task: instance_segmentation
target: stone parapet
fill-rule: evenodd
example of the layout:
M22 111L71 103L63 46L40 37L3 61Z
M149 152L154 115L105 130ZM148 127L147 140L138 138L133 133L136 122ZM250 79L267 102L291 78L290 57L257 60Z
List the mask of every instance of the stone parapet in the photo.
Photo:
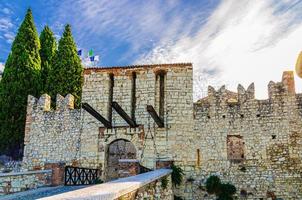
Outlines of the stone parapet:
M130 177L123 178L113 181L81 189L74 191L52 196L40 199L43 200L48 200L71 199L79 199L100 200L98 199L107 200L111 200L115 199L120 200L135 200L152 199L171 200L173 199L172 186L170 174L171 174L171 170L165 169L161 169ZM167 179L163 182L162 179Z
M118 175L119 173L119 178L122 178L132 176L138 175L140 172L140 167L139 160L135 159L120 159L118 160L119 164L119 170Z
M50 186L51 182L52 170L39 170L37 171L16 172L12 173L0 173L0 196L2 195L14 193L45 186Z

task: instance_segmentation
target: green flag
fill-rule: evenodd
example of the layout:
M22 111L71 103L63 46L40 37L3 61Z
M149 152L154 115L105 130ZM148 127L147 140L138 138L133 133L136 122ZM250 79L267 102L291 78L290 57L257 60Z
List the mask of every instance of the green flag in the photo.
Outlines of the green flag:
M93 54L94 54L92 49L90 49L89 52L89 57L93 56Z

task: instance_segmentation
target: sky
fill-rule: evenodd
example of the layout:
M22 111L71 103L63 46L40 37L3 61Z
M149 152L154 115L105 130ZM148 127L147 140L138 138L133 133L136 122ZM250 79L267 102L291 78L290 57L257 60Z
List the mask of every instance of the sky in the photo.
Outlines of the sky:
M223 85L235 92L239 83L246 88L253 82L255 83L256 97L260 99L267 99L267 85L270 80L277 82L281 80L282 72L286 70L294 70L295 63L298 55L302 48L302 0L188 0L184 1L180 0L121 0L117 1L101 0L16 0L12 1L0 0L0 70L2 70L18 28L22 21L27 8L31 7L38 32L40 32L47 23L51 28L59 40L66 23L71 24L74 37L78 47L87 53L90 48L100 57L99 66L110 66L135 64L193 62L194 80L194 100L206 95L208 84L218 88ZM297 92L302 92L302 80L295 76Z

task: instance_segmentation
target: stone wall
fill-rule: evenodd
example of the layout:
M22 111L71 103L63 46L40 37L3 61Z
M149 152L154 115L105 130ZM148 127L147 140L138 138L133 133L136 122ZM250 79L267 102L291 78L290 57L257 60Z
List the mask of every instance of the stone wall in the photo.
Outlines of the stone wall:
M85 115L85 132L81 138L87 142L82 143L81 152L83 163L87 163L94 158L100 159L94 162L101 162L104 166L105 174L107 161L106 154L109 144L118 139L125 139L135 144L137 155L136 159L140 159L143 165L150 168L154 168L156 159L166 157L178 160L185 160L192 159L189 151L179 153L176 149L183 148L189 148L183 142L185 138L191 140L193 139L192 124L193 126L192 81L192 68L191 64L169 64L167 65L160 65L104 68L89 69L85 70L85 83L83 89L83 102L87 102L100 113L107 118L110 114L109 104L110 76L114 76L113 98L125 111L131 117L131 101L132 79L134 71L136 75L136 94L135 117L138 128L132 128L120 117L114 109L112 112L112 123L115 129L98 128L104 126L89 115ZM155 123L146 110L146 105L152 105L159 114L159 79L158 74L165 72L164 99L164 113L165 128L159 128ZM91 155L91 152L96 152L96 155ZM155 143L152 141L153 136Z
M110 119L110 83L113 76L114 82L112 100L117 102L130 117L132 106L131 94L133 89L132 82L134 72L136 76L135 101L135 118L137 127L131 128L117 113L113 108L112 113L112 124L115 128L109 129L84 110L73 108L73 98L70 94L65 99L58 95L56 109L51 109L50 96L44 95L39 99L29 96L28 102L25 139L25 146L23 163L25 168L44 167L44 163L49 162L55 163L64 161L67 165L74 163L72 159L78 160L77 164L86 167L102 169L106 177L109 144L116 140L123 139L132 142L136 149L136 159L139 159L144 166L154 169L156 160L160 158L168 158L181 161L194 162L194 158L189 149L193 145L187 145L193 141L193 137L192 70L192 64L169 64L165 65L151 65L85 69L82 102L90 105L106 119ZM146 110L146 105L152 105L159 114L160 100L159 95L160 91L159 74L164 74L164 114L162 118L165 124L165 128L159 128ZM178 151L179 147L188 151Z
M46 186L50 186L51 182L52 170L40 170L38 171L22 172L4 173L0 173L0 196L3 195L18 192L25 191L30 189L34 189L40 187Z
M53 163L64 162L68 164L71 164L76 155L76 148L81 126L80 116L80 110L74 108L74 97L68 94L65 98L57 94L56 109L51 108L51 98L46 94L37 99L32 96L28 96L28 102L26 122L24 144L25 145L24 150L23 165L26 170L39 169L43 169L46 162L47 163Z
M142 200L149 199L168 200L172 200L173 198L173 193L172 189L171 176L167 176L152 182L142 187L135 191L133 191L118 198L118 200Z
M231 182L237 187L238 195L244 197L247 193L250 199L263 198L274 195L280 198L287 199L302 199L302 193L301 161L302 139L301 94L295 95L293 77L292 71L283 73L283 80L279 83L270 82L268 86L269 99L265 100L258 100L254 98L254 86L252 83L246 91L241 85L239 85L237 95L233 95L223 87L216 91L209 86L209 96L201 100L194 105L195 126L196 138L195 148L200 150L200 162L190 168L186 169L187 174L195 179L195 184L189 184L193 191L200 191L196 195L206 195L204 191L195 189L202 185L207 177L212 174L218 174L223 180ZM187 198L193 198L194 192L187 195Z
M30 96L28 101L24 157L24 168L30 169L39 167L43 169L46 162L56 163L60 162L92 168L100 168L104 180L110 180L110 172L108 164L111 155L109 149L111 144L118 140L123 140L131 142L135 149L130 157L124 156L120 159L138 159L143 166L154 169L158 160L172 160L184 169L186 175L183 185L175 191L176 195L185 197L187 199L214 198L208 196L204 190L204 181L212 174L218 174L223 180L232 182L238 189L238 195L244 198L247 193L251 199L275 195L285 199L300 199L302 192L301 168L302 146L302 94L296 94L292 72L285 72L281 82L270 82L268 86L269 99L259 100L255 99L253 83L246 90L239 84L237 92L230 92L223 86L217 91L209 86L208 96L193 104L192 83L192 64L168 64L166 65L151 65L85 69L82 102L87 103L108 120L112 119L113 128L107 128L88 113L83 110L73 108L73 98L70 94L64 98L58 95L56 109L50 109L50 98L44 94L39 100ZM111 100L117 102L131 118L134 104L136 127L131 128L117 113L114 109L110 109ZM146 105L152 105L158 114L162 105L163 111L164 128L159 128L146 110ZM160 77L164 73L164 105L160 96ZM135 92L135 103L133 103L133 73L136 77Z

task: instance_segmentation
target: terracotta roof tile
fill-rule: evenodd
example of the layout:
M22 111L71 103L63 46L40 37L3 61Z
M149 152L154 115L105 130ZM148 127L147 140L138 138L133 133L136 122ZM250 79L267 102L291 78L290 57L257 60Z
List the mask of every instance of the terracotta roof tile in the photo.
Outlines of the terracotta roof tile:
M83 70L86 71L105 71L109 69L124 69L141 68L146 68L163 67L184 67L188 66L192 67L192 63L172 63L170 64L150 64L136 65L118 66L108 66L92 67L88 67Z

